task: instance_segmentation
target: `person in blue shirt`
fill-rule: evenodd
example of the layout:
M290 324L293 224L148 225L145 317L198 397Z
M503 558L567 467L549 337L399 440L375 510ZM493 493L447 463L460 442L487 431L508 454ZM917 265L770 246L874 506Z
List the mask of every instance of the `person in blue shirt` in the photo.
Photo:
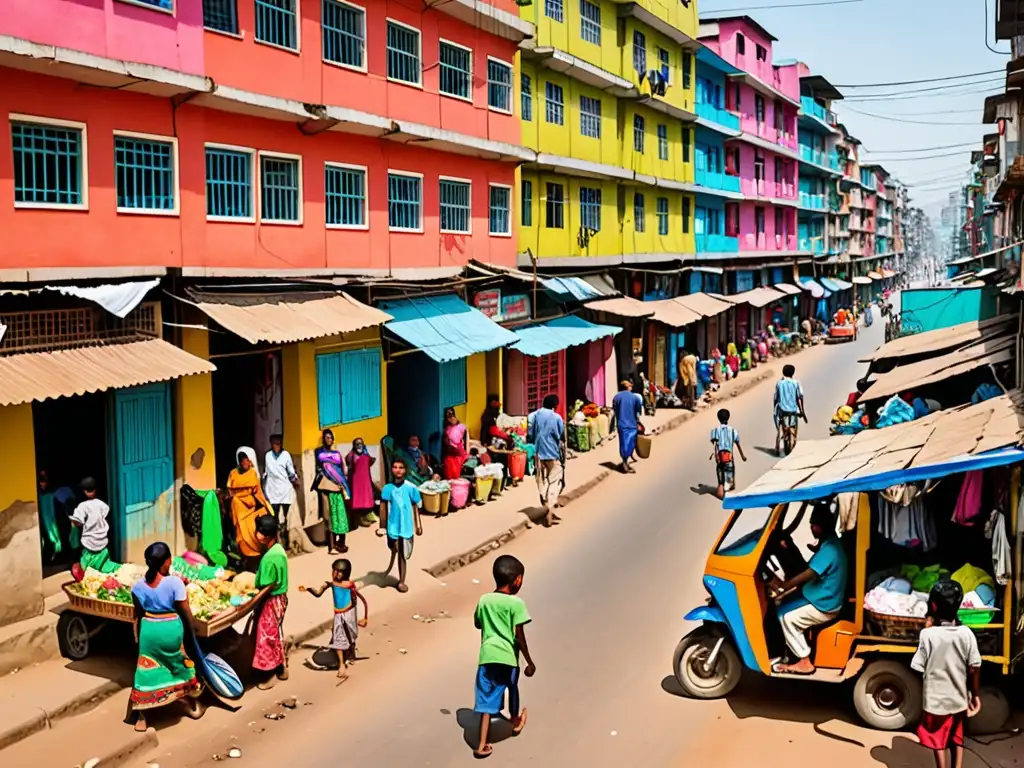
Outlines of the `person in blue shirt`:
M798 418L803 418L807 422L804 406L804 394L800 382L793 378L795 374L795 366L788 364L783 367L783 378L777 382L773 399L773 416L777 430L776 441L776 454L782 456L781 448L782 428L787 427L792 429L795 443L798 429Z
M811 547L813 555L805 569L784 582L774 579L769 586L773 597L780 597L792 591L797 590L780 604L778 614L787 646L796 660L789 664L774 664L773 669L776 673L806 675L814 674L816 668L811 660L811 651L805 632L812 627L832 621L838 616L846 598L848 567L846 553L837 534L837 515L832 510L830 502L820 502L813 508L810 518L811 532L819 544Z
M621 468L624 473L631 473L636 471L629 464L635 450L640 426L639 418L643 409L643 400L641 396L633 391L633 384L627 380L623 380L620 384L620 390L613 399L612 408L615 416L621 462Z
M544 398L542 407L528 416L527 440L536 447L536 479L540 496L540 501L545 513L545 524L549 527L560 522L561 518L553 512L561 491L564 469L565 424L561 416L554 409L559 405L559 397L553 393Z
M389 576L397 561L399 569L399 577L396 587L398 592L405 593L409 591L406 582L407 561L412 552L414 535L423 535L419 512L422 501L419 489L412 483L406 480L407 469L405 461L399 457L392 461L391 469L393 481L384 486L381 495L380 526L377 531L378 536L387 536L391 557L385 576Z
M728 485L728 490L735 490L735 462L733 454L734 450L738 452L744 462L747 460L742 448L738 431L733 427L729 425L730 413L729 409L720 409L717 415L720 425L711 430L710 437L713 449L711 458L716 461L717 483L716 495L719 499L723 499Z

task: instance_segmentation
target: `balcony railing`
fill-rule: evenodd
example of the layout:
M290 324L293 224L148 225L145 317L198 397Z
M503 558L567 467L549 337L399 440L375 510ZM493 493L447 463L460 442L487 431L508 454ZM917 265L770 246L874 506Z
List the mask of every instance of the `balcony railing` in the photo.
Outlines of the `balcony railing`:
M827 153L823 150L816 149L803 144L799 144L799 152L801 159L814 164L831 168L838 171L839 169L838 157L834 154Z
M696 249L697 253L738 253L739 249L739 238L719 234L698 234L696 237Z
M739 193L741 185L739 177L719 172L711 171L704 169L695 169L695 181L696 185L706 188Z
M740 131L740 120L738 116L724 109L711 104L703 103L699 103L696 107L697 116L718 124L729 130Z
M811 208L817 210L825 210L826 206L825 196L818 194L811 194L800 190L799 197L799 206L806 208Z
M803 237L799 239L798 250L807 252L811 252L815 254L821 254L825 252L824 241L822 237L813 238L807 237Z
M806 114L816 118L823 122L827 122L829 112L825 107L817 103L812 96L801 96L801 105L802 111Z

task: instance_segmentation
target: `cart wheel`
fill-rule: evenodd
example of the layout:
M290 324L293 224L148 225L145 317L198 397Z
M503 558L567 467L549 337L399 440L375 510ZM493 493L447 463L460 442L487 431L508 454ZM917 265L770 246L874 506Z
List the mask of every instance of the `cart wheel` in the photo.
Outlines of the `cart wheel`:
M84 615L71 611L64 611L60 616L57 626L57 633L59 649L63 657L76 661L84 660L89 654L90 648L90 630Z
M922 680L903 664L889 660L880 660L871 663L863 670L856 682L854 690L854 705L859 716L871 727L883 730L900 730L918 721L922 712Z

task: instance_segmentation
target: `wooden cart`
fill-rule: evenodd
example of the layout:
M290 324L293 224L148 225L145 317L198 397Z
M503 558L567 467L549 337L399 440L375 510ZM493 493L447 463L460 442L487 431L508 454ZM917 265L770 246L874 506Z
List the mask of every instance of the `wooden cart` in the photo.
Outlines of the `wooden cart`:
M62 656L77 661L86 658L90 652L91 640L110 622L133 623L135 619L134 604L100 600L79 595L69 588L77 582L72 581L62 585L70 606L62 612L57 625L58 643ZM202 638L210 637L231 626L252 612L269 592L270 587L265 587L244 605L223 612L207 620L192 617L196 636Z

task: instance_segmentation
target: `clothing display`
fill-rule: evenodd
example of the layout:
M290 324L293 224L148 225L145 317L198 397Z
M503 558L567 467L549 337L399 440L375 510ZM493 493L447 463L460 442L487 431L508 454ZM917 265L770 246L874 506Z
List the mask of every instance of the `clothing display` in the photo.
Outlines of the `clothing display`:
M935 548L937 540L934 520L926 510L923 497L919 496L907 506L894 504L880 497L878 501L878 532L898 546L919 549L925 553Z
M977 522L976 518L982 513L982 490L984 470L976 470L966 473L957 500L953 516L953 521L960 525L970 526Z
M864 608L870 611L886 615L922 618L926 616L928 611L928 594L924 592L912 592L908 593L887 590L884 585L879 585L865 595Z
M986 527L986 536L992 540L992 561L994 577L998 585L1006 585L1012 576L1012 557L1011 548L1007 536L1004 515L998 511L993 511Z
M836 499L838 510L838 524L839 532L842 533L854 530L856 526L860 497L860 493L841 493L836 495Z

